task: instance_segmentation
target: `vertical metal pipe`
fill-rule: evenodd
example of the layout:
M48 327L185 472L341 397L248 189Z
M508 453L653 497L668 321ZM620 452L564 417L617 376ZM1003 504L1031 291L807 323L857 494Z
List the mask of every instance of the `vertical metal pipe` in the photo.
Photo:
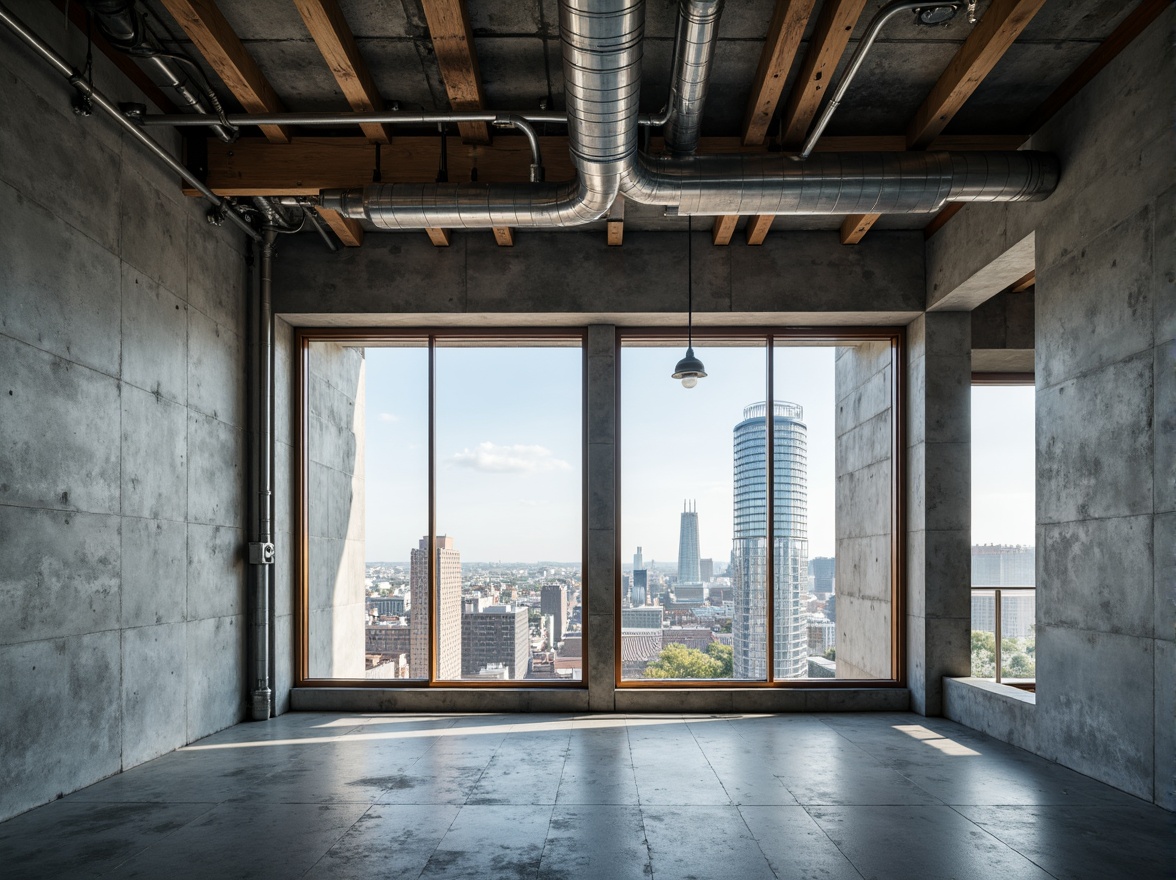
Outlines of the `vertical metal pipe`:
M426 603L429 627L428 654L428 677L430 685L438 679L439 665L437 646L439 642L440 608L436 561L436 477L435 473L436 427L435 397L436 393L436 336L430 336L428 342L428 537L427 544L428 552L427 569L428 589Z
M766 531L767 551L765 575L767 580L766 593L767 626L766 631L766 681L770 683L775 680L775 527L775 485L774 364L774 338L770 334L767 338L766 365L767 404L766 421L766 441L767 445L766 466Z
M259 303L257 335L258 341L257 438L258 442L257 521L257 547L253 550L251 559L256 569L254 605L255 613L252 628L252 652L254 667L254 689L252 695L251 717L256 721L267 720L272 714L272 692L270 679L269 634L270 601L269 597L273 563L273 501L272 486L273 472L272 439L273 428L272 399L273 318L272 309L272 264L277 231L271 224L264 227L261 250Z
M1001 683L1002 675L1002 596L1001 591L998 587L994 592L994 626L995 648L995 683Z

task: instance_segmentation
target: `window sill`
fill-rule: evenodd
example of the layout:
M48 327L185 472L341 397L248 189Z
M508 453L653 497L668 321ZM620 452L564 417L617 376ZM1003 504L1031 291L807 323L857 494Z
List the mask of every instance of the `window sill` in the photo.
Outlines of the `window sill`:
M1035 706L1036 700L1036 694L1015 686L1002 684L986 679L966 677L944 679L947 683L960 685L975 689L1026 705Z

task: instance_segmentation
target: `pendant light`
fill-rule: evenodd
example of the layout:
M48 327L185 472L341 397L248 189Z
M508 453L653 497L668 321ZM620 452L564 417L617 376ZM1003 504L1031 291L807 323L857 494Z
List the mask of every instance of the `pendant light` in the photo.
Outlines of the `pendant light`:
M692 346L692 217L688 217L688 347L685 355L676 365L672 378L681 380L683 386L688 389L696 386L699 379L707 376L702 362L694 354Z

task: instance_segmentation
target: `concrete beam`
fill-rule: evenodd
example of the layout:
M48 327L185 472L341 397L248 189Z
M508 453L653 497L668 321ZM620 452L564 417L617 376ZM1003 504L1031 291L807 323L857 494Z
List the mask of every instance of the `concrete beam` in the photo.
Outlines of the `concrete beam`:
M1021 279L1035 268L1035 232L1031 232L983 265L975 266L970 254L949 255L928 246L928 268L931 275L932 253L935 252L935 275L942 273L957 280L955 284L937 282L927 291L927 311L970 311ZM941 264L945 260L959 260L959 265L950 268Z

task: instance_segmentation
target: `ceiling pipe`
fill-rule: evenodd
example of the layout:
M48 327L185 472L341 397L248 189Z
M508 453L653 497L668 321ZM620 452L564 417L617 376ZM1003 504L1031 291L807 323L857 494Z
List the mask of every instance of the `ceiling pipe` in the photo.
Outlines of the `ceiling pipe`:
M643 0L561 0L560 23L568 123L568 145L578 178L562 183L500 184L375 184L360 190L329 190L322 193L319 203L352 219L364 219L384 229L451 228L484 228L496 226L551 228L578 226L602 218L617 196L621 172L636 156L644 10Z
M115 48L128 55L148 61L162 77L165 85L174 90L183 102L197 114L218 116L219 122L199 120L198 124L208 125L220 140L231 144L237 137L237 130L225 124L223 109L211 89L197 91L190 86L186 77L181 71L180 63L186 63L198 70L195 62L184 56L172 57L160 47L149 31L141 14L137 11L135 0L82 0L82 4L92 16L104 38Z
M73 66L34 33L2 3L0 3L0 21L67 79L77 91L91 100L93 104L112 118L135 139L141 143L172 171L208 199L215 208L222 209L226 217L256 242L262 238L232 206L215 194L193 173L169 154L163 147L140 130L138 126L124 115L112 101L86 81Z
M803 162L782 153L647 157L636 149L644 0L562 0L560 6L569 127L569 146L581 179L555 186L390 184L358 190L327 190L320 196L322 205L389 230L428 227L479 228L502 225L547 227L573 225L600 218L608 206L600 201L615 181L620 193L635 202L666 207L672 215L777 214L933 213L949 202L1042 200L1055 190L1060 174L1056 156L1030 151L955 153L936 152L819 154ZM677 64L675 76L688 75L691 83L675 82L668 114L674 121L678 149L691 146L691 123L700 114L707 73L704 48L710 29L717 26L719 4L687 0L679 8L686 17L704 8L698 27L689 50L681 52L698 62ZM565 209L592 199L592 210Z
M680 0L677 19L668 110L663 131L666 148L674 155L688 155L694 153L699 140L702 115L718 31L719 20L723 7L723 0Z

